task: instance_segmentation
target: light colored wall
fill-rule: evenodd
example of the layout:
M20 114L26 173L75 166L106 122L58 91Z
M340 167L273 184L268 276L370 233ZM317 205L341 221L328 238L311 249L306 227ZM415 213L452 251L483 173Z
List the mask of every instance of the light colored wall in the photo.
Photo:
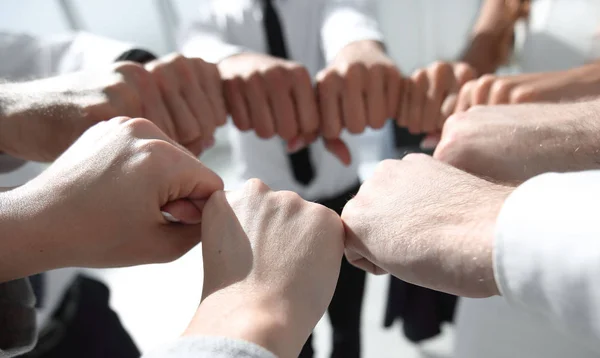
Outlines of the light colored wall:
M456 57L464 45L464 41L471 26L481 0L374 0L379 2L380 17L390 51L405 73L410 73L417 67L425 65L438 59L450 59ZM70 4L83 29L106 36L134 42L157 53L162 54L174 50L171 39L172 35L165 27L165 11L163 5L170 0L64 0L63 3ZM63 33L70 30L58 0L0 0L0 29L32 32L38 34ZM178 16L184 21L192 18L204 0L171 0L172 5Z

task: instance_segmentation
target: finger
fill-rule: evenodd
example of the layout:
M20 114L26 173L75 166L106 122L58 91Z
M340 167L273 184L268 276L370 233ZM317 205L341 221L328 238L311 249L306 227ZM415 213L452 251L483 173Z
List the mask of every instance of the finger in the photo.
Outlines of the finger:
M477 84L471 94L471 106L482 105L487 105L489 102L489 98L490 90L495 80L495 77L491 75L484 75L476 82Z
M226 123L227 115L225 102L224 100L221 76L217 66L211 63L207 63L201 59L195 58L191 61L196 73L199 85L207 95L214 114L214 123L216 127L220 127Z
M291 70L292 86L292 96L294 103L295 112L298 120L299 128L299 132L304 135L311 135L317 133L319 130L320 122L319 109L317 106L317 102L314 89L308 71L303 67L296 67Z
M202 139L207 139L212 138L216 129L215 119L216 115L206 93L199 84L199 78L203 75L197 72L195 68L188 59L181 57L177 61L177 70L182 89L182 93L185 100L193 115L195 120L201 128Z
M367 123L371 127L377 129L382 128L387 118L387 109L385 89L386 89L385 82L385 68L376 66L369 70L367 81L366 102Z
M142 99L143 111L143 116L154 123L170 137L178 142L178 137L171 117L164 102L160 89L152 74L141 66L137 66L135 71L117 69L117 72L120 72L126 82L132 82L136 84L136 88L140 91L140 95Z
M323 72L319 74L317 81L317 94L321 125L321 131L324 138L329 139L335 139L339 137L342 129L341 108L341 98L343 86L343 81L341 77L338 73L332 71L330 72Z
M201 127L195 119L186 101L182 96L180 88L180 84L177 80L177 74L170 68L163 66L159 66L154 71L169 112L174 120L174 124L180 143L184 145L192 142L201 137Z
M412 83L413 84L411 93L410 104L408 115L408 129L411 134L417 134L421 133L421 126L423 119L423 108L426 104L426 95L428 88L428 79L426 73L423 71L419 71L413 76Z
M402 104L402 93L401 93L404 82L400 73L396 67L389 67L387 71L384 81L385 81L385 85L387 109L387 119L394 118L398 118L400 114L398 109Z
M179 199L168 203L161 208L161 211L166 220L170 222L177 223L192 225L200 224L202 221L202 207L198 207L195 203L187 199Z
M386 271L380 268L365 258L361 256L357 253L351 250L345 249L345 255L349 263L350 263L354 266L374 275L382 275L387 273Z
M268 97L263 79L259 74L254 74L244 82L244 93L247 105L249 109L251 125L259 137L265 139L273 137L275 134L275 126L273 116L271 112Z
M215 191L223 190L224 186L222 179L215 173L204 165L198 160L188 155L181 155L169 171L166 176L169 183L168 198L162 202L162 205L182 199L186 199L194 201L202 201L207 200Z
M489 103L491 105L507 104L510 103L510 99L512 90L512 86L509 83L502 80L498 80L493 83L490 90Z
M472 96L471 93L476 85L476 81L470 81L463 85L459 93L457 102L456 107L454 113L459 113L467 111L471 106L471 100Z
M234 125L241 131L247 131L253 128L250 121L250 116L243 90L244 87L242 78L236 77L232 79L224 81L223 88L226 106L226 107L231 115Z
M274 68L264 74L266 90L268 91L269 105L272 113L276 132L284 141L289 141L298 135L298 125L295 111L291 93L291 84L286 71L281 68Z
M327 150L339 159L345 166L349 166L352 161L351 154L349 149L345 142L338 138L339 139L325 139L324 144Z
M456 81L454 77L453 71L449 64L440 62L433 65L428 69L429 77L431 79L429 88L427 92L427 104L424 108L424 115L422 129L425 133L430 133L438 129L442 110L441 109L444 100L449 93L451 89L456 87Z
M409 115L411 103L412 93L414 90L412 82L412 79L408 78L403 81L403 90L401 94L402 98L398 105L399 106L397 110L398 116L396 120L398 126L404 128L408 128L409 119Z
M344 76L344 86L342 90L342 100L343 120L345 128L351 133L356 134L361 133L365 130L367 122L366 106L365 102L365 90L367 82L367 71L364 65L353 65L349 67Z

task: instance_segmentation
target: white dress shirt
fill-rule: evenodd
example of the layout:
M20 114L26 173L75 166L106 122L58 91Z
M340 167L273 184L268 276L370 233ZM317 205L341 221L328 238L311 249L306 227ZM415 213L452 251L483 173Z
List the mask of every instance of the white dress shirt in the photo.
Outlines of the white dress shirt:
M494 265L496 280L503 297L483 300L469 300L462 304L457 335L457 357L487 357L491 358L512 357L575 357L579 358L598 357L600 352L600 227L598 220L598 204L600 200L600 170L578 173L542 175L530 180L518 188L506 201L497 220Z
M484 356L488 358L519 357L535 358L598 357L598 353L581 344L578 338L568 334L557 325L553 325L538 316L529 314L521 307L508 302L502 296L486 299L460 299L455 321L457 327L455 356L463 358L478 358ZM532 2L531 16L525 32L519 36L524 36L524 48L517 48L516 63L523 72L536 72L568 69L585 64L600 58L598 30L600 30L600 2L596 0L537 0ZM550 190L547 194L551 200L556 195ZM579 229L574 226L566 229L573 230ZM557 274L556 283L561 280Z
M350 43L361 40L383 41L376 19L376 0L277 0L275 4L282 22L290 58L305 65L313 77L331 61L341 49ZM350 167L345 167L331 154L326 150L321 140L311 145L311 158L316 171L314 180L307 186L297 183L293 176L284 142L279 138L262 140L252 132L243 133L231 127L230 134L236 171L234 187L251 178L259 178L275 190L293 190L306 199L312 200L331 197L342 193L358 182L358 138L344 134L343 138L351 149L354 160ZM184 55L201 57L208 61L217 62L230 56L244 52L268 53L262 19L262 9L260 0L214 0L202 6L199 16L186 32L183 39L183 51Z

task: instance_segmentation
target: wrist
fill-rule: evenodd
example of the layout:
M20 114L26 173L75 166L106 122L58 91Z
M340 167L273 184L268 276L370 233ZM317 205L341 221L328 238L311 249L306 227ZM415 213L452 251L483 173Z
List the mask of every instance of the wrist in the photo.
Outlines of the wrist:
M29 199L22 187L0 193L0 242L0 282L18 279L55 268L47 259L46 253L50 250L44 246L46 236L52 236L47 227L42 230L35 230L41 225L35 212L36 201Z
M217 292L205 298L199 306L193 319L183 335L188 336L200 335L207 336L220 336L247 341L258 345L283 358L297 356L313 327L309 329L307 334L299 328L298 322L293 322L286 310L280 308L280 302L274 300L259 298L252 294L243 294L251 290L234 290L227 289Z

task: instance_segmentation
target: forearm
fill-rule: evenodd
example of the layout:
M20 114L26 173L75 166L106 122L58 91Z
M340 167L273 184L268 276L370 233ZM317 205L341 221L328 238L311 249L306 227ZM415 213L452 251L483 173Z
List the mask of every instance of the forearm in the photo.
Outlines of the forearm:
M471 65L477 72L479 76L489 73L494 73L501 65L507 61L513 46L514 24L518 15L511 13L511 9L508 8L505 0L486 0L482 6L477 20L471 33L471 39L461 58L462 61Z
M306 338L295 332L293 322L277 309L278 304L267 305L258 301L252 296L245 296L238 292L228 295L222 295L217 292L203 300L197 311L195 316L184 335L189 337L216 336L250 342L266 349L279 357L284 358L297 356Z
M63 124L74 118L83 118L82 110L75 102L70 100L72 96L69 83L76 75L64 76L29 82L10 84L0 84L0 151L22 159L40 161L52 161L78 137L70 130L64 130ZM81 132L87 129L82 127Z
M0 283L29 276L51 268L45 257L46 248L41 245L42 236L33 234L33 227L43 223L37 222L32 208L36 207L36 203L25 200L20 194L20 189L9 190L3 187L0 191ZM48 237L52 237L51 233L46 233Z

